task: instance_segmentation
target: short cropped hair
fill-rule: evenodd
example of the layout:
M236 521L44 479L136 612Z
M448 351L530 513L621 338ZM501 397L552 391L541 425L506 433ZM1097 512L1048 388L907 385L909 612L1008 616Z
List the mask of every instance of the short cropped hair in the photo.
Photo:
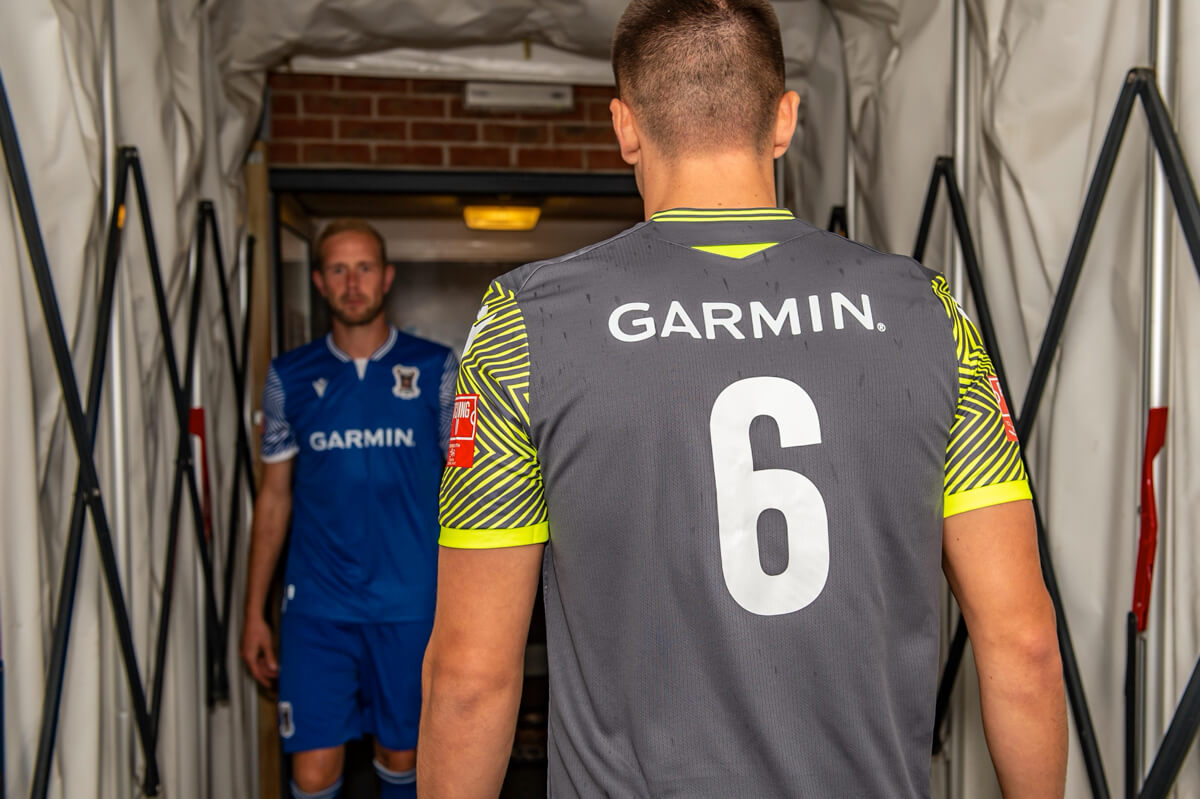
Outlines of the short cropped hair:
M617 24L612 56L618 96L632 108L642 128L667 157L749 147L760 153L769 146L779 101L785 90L784 59L778 20L768 0L632 0Z
M334 236L342 233L353 232L367 235L374 240L378 248L380 263L387 265L387 260L384 239L376 229L364 220L356 218L339 218L331 221L320 231L313 245L312 262L312 270L319 271L323 266L323 248L327 241Z

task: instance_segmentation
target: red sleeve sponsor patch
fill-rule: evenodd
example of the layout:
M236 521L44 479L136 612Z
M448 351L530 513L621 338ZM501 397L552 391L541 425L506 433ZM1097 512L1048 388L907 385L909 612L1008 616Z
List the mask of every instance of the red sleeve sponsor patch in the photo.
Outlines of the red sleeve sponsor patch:
M450 467L469 467L473 465L475 442L477 427L477 413L478 395L470 394L461 394L456 396L453 408L447 463Z
M1001 413L1006 437L1009 441L1018 442L1017 432L997 377L992 374L988 379L998 403Z

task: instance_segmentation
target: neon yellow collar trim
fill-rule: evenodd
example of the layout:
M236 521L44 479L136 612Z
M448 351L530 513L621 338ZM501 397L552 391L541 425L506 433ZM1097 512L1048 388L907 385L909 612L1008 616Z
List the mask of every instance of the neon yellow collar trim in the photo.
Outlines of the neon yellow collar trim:
M780 208L718 209L695 209L679 208L661 211L651 215L651 221L660 222L758 221L792 220L796 218L789 210Z
M779 242L763 242L761 243L729 244L721 245L703 245L693 246L692 249L712 254L740 260L763 251L777 245Z

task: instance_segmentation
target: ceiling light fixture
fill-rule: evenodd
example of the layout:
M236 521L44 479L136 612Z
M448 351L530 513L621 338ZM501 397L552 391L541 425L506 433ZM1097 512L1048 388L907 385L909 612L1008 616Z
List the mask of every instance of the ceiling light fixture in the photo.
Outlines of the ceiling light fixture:
M482 230L525 231L534 229L540 217L540 208L535 206L485 205L468 205L463 208L464 221L469 229Z

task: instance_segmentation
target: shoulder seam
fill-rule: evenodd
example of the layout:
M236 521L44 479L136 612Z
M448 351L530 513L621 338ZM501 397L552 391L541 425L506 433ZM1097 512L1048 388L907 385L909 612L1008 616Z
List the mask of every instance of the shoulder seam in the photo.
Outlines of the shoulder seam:
M564 263L589 253L594 250L614 242L644 228L648 223L643 221L609 238L559 257L529 264L530 272L514 291L514 295L520 293L535 274L544 267Z

